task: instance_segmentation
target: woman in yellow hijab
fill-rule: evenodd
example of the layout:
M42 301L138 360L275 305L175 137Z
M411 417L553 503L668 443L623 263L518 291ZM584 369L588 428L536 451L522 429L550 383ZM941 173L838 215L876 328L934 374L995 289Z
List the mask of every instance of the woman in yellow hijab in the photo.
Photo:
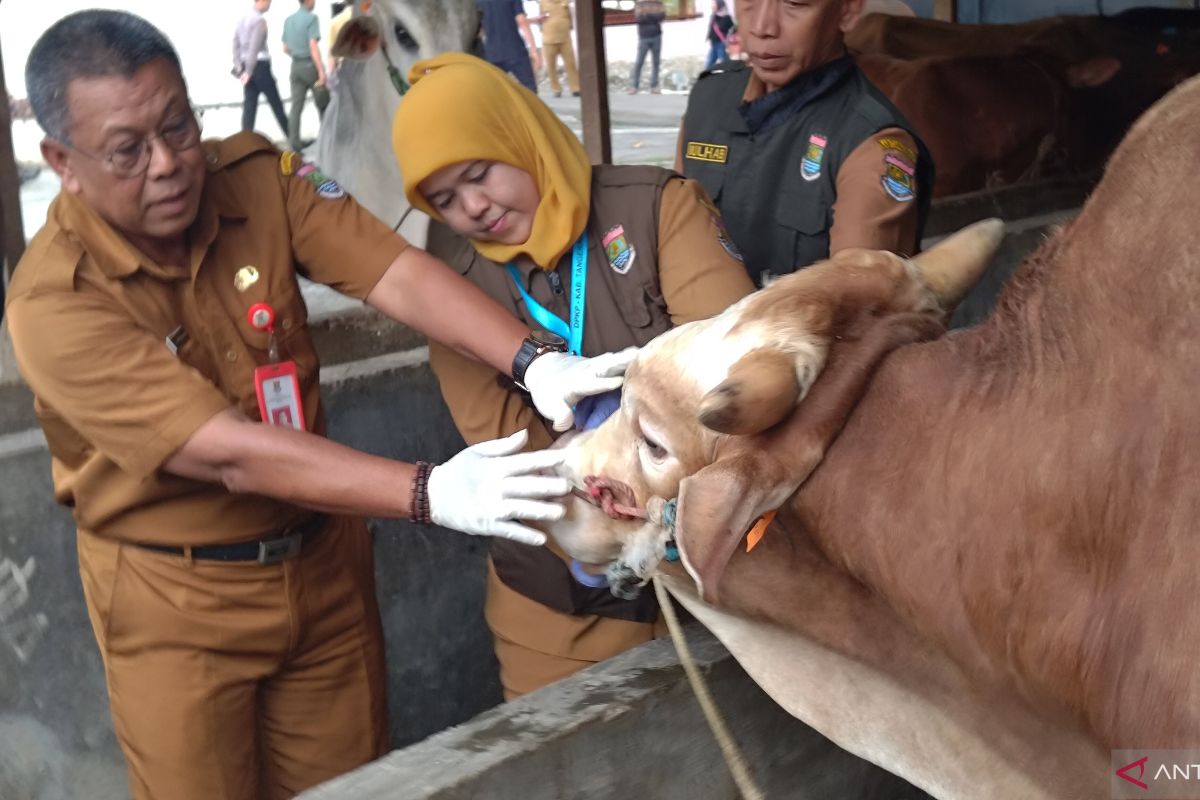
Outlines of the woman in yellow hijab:
M674 325L712 316L754 289L714 206L698 184L661 167L590 165L578 138L533 94L486 61L453 52L414 65L410 75L411 88L399 107L393 125L393 143L409 201L463 237L441 247L435 230L429 247L536 331L534 337L588 356L642 345ZM518 696L656 636L657 611L652 595L626 602L550 548L533 548L496 540L491 546L486 615L494 636L506 697ZM464 439L471 444L529 428L531 448L547 447L556 435L531 406L521 389L495 372L431 342L431 361L447 404ZM576 422L587 428L610 409L584 407L576 408Z

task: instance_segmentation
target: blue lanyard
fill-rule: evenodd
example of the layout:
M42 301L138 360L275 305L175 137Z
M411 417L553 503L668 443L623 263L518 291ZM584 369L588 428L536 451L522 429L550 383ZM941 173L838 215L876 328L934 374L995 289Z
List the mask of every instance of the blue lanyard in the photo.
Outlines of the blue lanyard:
M569 352L576 355L581 355L584 325L587 267L587 234L585 230L572 248L572 274L569 324L543 306L526 291L519 273L513 263L506 264L506 268L532 317L542 328L567 340Z

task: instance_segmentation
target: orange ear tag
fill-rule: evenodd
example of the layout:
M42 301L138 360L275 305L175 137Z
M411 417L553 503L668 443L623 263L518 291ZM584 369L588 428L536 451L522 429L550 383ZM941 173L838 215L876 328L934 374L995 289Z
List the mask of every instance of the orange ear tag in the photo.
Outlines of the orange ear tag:
M765 534L766 530L777 515L777 510L772 510L767 512L759 518L747 534L746 541L746 551L750 553L761 540Z

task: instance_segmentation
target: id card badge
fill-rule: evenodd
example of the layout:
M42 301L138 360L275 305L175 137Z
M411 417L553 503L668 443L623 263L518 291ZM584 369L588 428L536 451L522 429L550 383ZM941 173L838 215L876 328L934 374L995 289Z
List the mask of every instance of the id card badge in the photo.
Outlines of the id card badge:
M261 419L267 424L304 431L305 426L300 389L294 362L286 361L256 367L254 374L255 384Z

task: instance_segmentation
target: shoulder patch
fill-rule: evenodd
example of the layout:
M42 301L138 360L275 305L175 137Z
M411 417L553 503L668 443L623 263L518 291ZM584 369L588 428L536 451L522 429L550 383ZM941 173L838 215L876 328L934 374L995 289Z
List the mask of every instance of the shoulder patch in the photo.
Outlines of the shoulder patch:
M718 241L727 254L739 262L743 262L743 257L729 234L720 211L715 204L701 186L697 185L697 199L700 204L709 214L716 231Z
M888 152L884 158L884 172L881 178L881 182L886 194L895 200L901 202L908 202L914 199L915 193L914 186L915 166L894 152Z
M915 196L915 188L914 184L918 154L912 145L900 138L891 135L877 137L876 142L883 151L883 173L881 177L881 185L886 195L899 202L911 202Z
M882 149L886 151L893 151L912 164L916 163L918 155L915 149L901 139L891 136L886 136L878 138L877 142Z
M298 153L289 150L281 153L279 163L281 174L288 177L293 176L304 179L314 186L318 195L327 199L335 199L345 196L345 190L332 179L318 170L314 164L304 161Z
M716 230L718 242L729 256L739 262L744 263L743 257L729 233L723 219L719 213L713 213L711 218Z

